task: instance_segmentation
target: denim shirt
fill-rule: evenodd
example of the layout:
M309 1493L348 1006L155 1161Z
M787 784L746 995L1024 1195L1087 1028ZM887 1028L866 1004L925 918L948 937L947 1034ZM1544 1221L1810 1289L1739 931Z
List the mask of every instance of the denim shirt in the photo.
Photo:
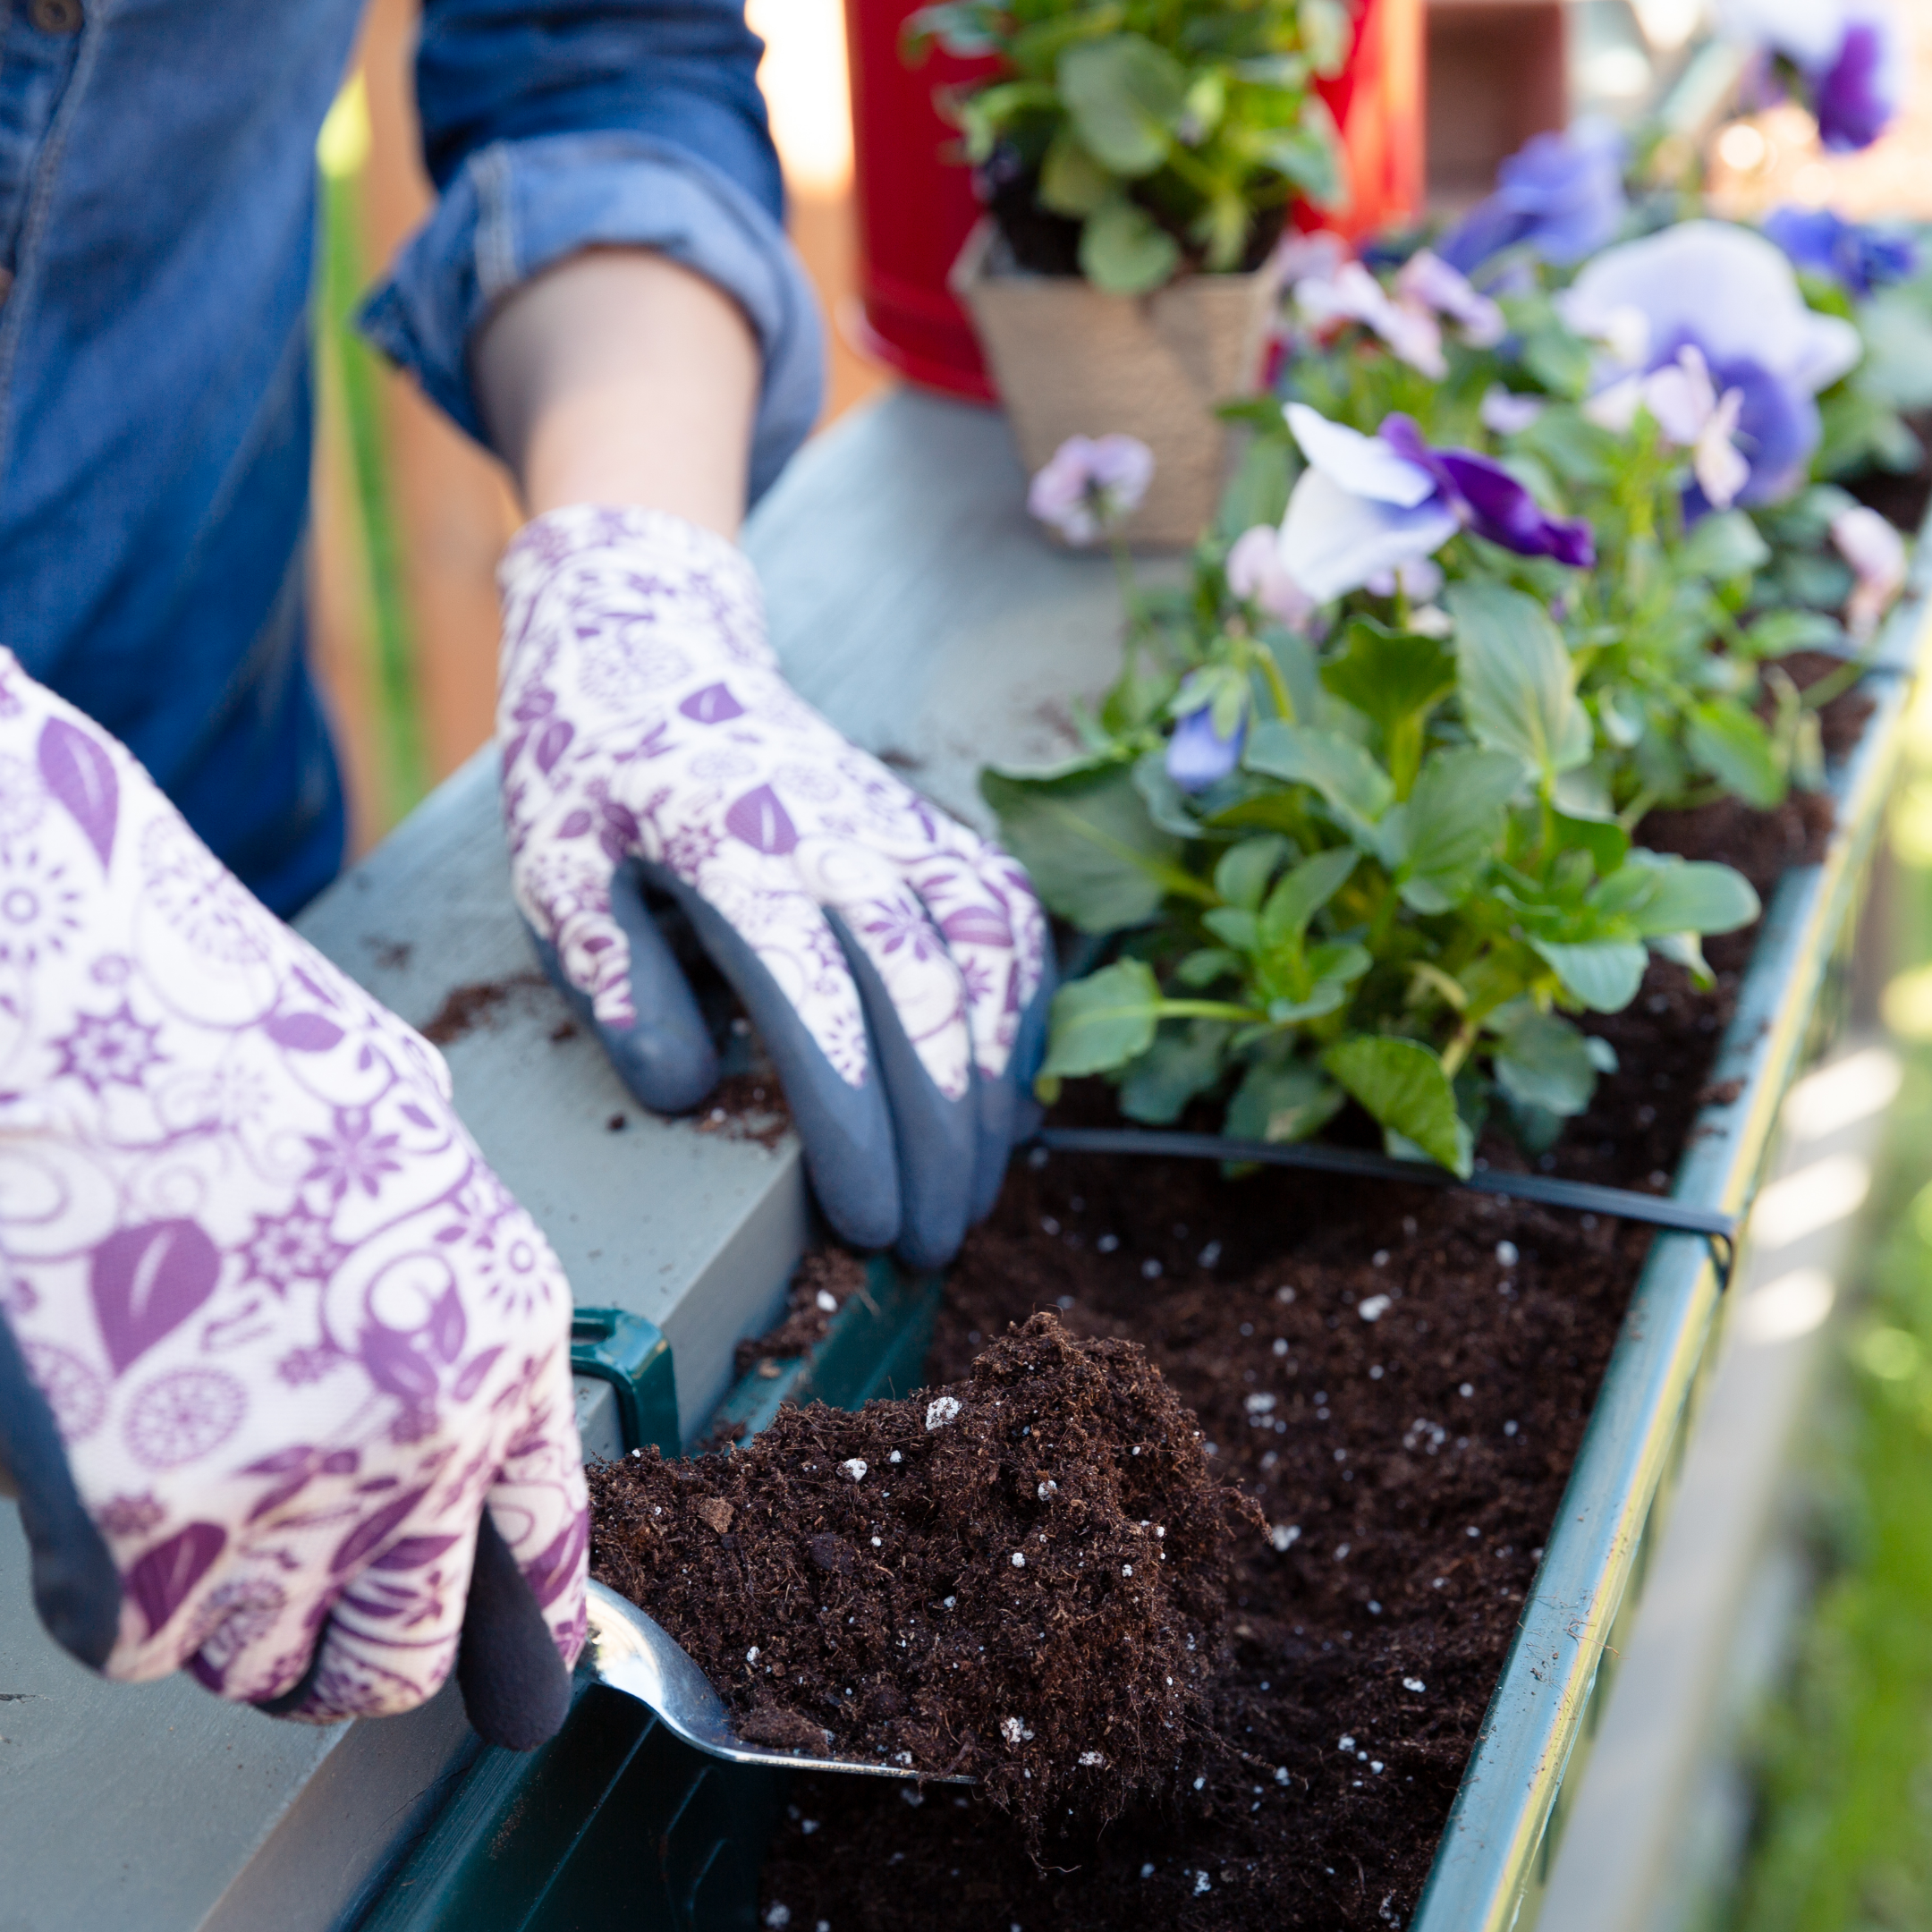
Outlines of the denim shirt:
M0 0L0 639L30 671L119 735L220 856L275 910L291 912L334 874L343 844L341 785L303 655L302 572L310 450L308 318L316 211L313 145L352 47L360 0ZM367 307L364 326L465 429L481 436L466 365L470 334L508 290L586 244L648 245L704 274L737 300L762 343L765 380L751 453L753 494L764 488L809 428L818 408L823 348L809 286L782 234L782 182L754 76L760 47L733 0L426 0L416 74L427 159L441 199Z

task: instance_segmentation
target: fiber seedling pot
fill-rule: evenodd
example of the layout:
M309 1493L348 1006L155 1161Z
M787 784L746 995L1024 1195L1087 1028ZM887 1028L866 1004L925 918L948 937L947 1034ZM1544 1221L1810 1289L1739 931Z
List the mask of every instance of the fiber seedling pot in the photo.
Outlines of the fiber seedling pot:
M1070 435L1130 434L1148 445L1157 459L1151 487L1123 533L1131 543L1185 547L1213 522L1229 459L1229 432L1212 414L1216 405L1251 392L1258 376L1278 281L1269 265L1243 274L1187 275L1144 297L1106 293L1078 276L1049 276L1019 270L990 218L972 232L952 272L952 287L972 317L1027 470L1037 471Z

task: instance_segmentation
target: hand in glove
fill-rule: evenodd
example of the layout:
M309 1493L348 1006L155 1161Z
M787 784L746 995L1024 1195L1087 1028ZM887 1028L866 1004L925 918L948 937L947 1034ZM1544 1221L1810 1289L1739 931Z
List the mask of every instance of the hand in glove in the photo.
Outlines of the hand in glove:
M117 1679L151 1679L186 1665L211 1690L314 1721L402 1711L427 1699L457 1664L473 1723L494 1741L528 1747L557 1727L583 1632L588 1516L568 1357L570 1294L542 1235L496 1182L453 1114L441 1057L249 897L117 744L0 655L0 1454L18 1486L42 1620L69 1650Z
M646 886L674 898L744 1004L780 1072L821 1205L838 1232L862 1247L896 1245L915 1266L944 1262L996 1193L1010 1148L1031 1116L1024 1089L1039 1059L1050 991L1043 915L1018 864L919 799L875 759L850 745L788 688L767 641L758 589L747 558L726 540L665 513L583 505L554 511L525 527L503 563L504 648L497 720L515 895L552 972L590 1019L618 1070L643 1103L670 1112L694 1106L716 1081L716 1060L697 1006L643 903Z

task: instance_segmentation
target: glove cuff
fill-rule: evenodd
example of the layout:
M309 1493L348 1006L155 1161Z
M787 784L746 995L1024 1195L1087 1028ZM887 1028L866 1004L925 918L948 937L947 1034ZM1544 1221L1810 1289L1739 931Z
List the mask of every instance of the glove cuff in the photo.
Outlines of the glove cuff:
M657 617L672 622L699 614L707 622L699 626L678 625L688 643L691 629L712 631L732 658L773 669L776 663L767 643L761 591L750 561L741 547L718 533L667 512L625 505L583 504L560 507L528 522L507 547L496 575L504 610L503 666L506 678L520 648L534 631L547 629L526 620L571 579L597 580Z

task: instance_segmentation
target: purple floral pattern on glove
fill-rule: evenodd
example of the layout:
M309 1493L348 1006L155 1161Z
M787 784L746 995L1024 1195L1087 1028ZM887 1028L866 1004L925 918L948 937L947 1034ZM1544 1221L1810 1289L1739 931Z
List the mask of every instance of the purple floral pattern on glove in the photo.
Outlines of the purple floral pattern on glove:
M185 1666L225 1698L273 1699L318 1668L301 1716L320 1722L410 1708L436 1690L456 1657L479 1510L487 1506L538 1596L560 1652L572 1661L582 1641L587 1505L569 1371L569 1291L542 1236L489 1172L452 1111L447 1074L436 1053L258 904L215 860L127 753L0 655L0 1308L59 1428L79 1492L121 1571L124 1598L108 1675L142 1681Z
M836 917L877 971L928 1074L949 1098L966 1092L973 1064L995 1079L1006 1069L1021 1013L1041 982L1046 928L1038 902L1016 862L920 799L876 760L847 742L785 685L766 637L761 598L748 559L727 541L665 513L586 505L555 511L527 526L511 546L499 573L504 621L498 727L513 886L519 907L606 1025L632 1024L629 945L611 911L612 874L630 857L665 868L718 911L770 971L815 1043L851 1086L870 1075L860 998L827 913Z

